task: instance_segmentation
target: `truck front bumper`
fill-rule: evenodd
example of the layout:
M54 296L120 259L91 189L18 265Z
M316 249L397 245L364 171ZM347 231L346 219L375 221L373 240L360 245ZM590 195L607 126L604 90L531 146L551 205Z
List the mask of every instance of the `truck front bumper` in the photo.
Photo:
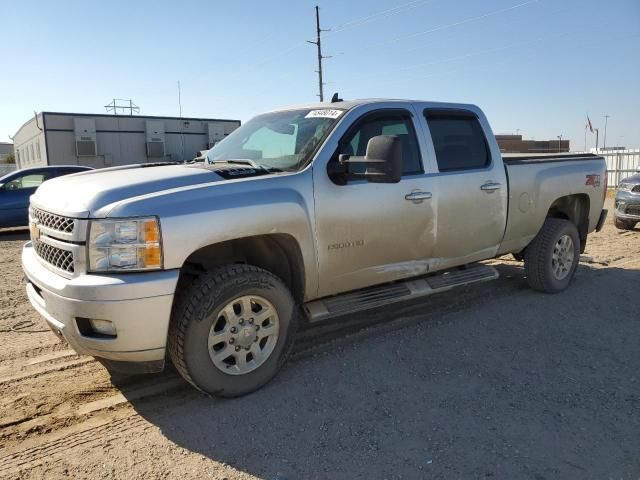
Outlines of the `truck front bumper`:
M618 190L615 197L615 205L614 216L619 219L627 221L631 221L640 222L640 194Z
M111 362L121 370L131 361L139 365L136 371L161 370L164 361L168 329L174 294L179 275L178 270L126 274L122 275L82 275L69 279L64 278L47 269L39 260L32 245L29 241L22 249L22 263L27 282L27 295L32 305L56 333L62 336L77 353L97 357L107 363ZM112 322L116 335L104 335L86 328L91 319ZM148 364L149 369L142 366L140 362Z

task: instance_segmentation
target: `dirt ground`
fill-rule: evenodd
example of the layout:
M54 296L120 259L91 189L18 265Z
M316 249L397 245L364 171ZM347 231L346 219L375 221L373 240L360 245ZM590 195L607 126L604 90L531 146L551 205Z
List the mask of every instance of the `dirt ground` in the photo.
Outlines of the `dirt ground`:
M26 232L0 232L0 478L32 479L93 478L328 479L490 478L495 479L640 479L640 229L622 233L609 220L603 231L591 236L573 285L560 295L544 295L528 289L521 263L504 258L493 261L502 276L499 280L457 290L416 302L337 320L301 333L292 359L275 380L253 395L233 400L210 399L189 387L172 370L155 376L111 377L93 358L76 356L50 332L26 300L18 255ZM35 333L13 332L10 327L21 321L32 321Z

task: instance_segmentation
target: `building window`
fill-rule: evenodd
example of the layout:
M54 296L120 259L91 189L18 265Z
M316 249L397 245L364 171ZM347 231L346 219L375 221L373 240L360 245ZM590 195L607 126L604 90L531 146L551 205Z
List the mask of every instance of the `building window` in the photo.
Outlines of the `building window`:
M36 147L37 159L41 160L41 155L40 144L39 139L36 143Z
M18 149L16 149L16 163L19 168L20 166L20 150Z
M32 142L29 147L30 149L30 155L33 161L34 160L35 162L34 146Z

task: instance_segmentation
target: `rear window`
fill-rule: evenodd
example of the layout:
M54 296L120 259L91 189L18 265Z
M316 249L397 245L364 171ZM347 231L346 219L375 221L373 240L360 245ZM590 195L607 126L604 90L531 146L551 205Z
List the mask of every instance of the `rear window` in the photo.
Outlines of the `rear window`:
M483 168L489 165L491 159L484 133L477 118L472 113L434 113L427 110L425 114L433 141L439 172L478 169Z

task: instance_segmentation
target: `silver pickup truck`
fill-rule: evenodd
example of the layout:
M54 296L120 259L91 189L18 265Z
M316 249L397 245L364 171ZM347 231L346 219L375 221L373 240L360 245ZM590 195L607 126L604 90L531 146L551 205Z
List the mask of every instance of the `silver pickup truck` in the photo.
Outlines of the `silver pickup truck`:
M602 209L606 190L605 160L586 154L502 158L487 120L479 108L472 105L396 100L364 100L284 108L253 118L209 151L204 164L146 164L92 171L45 182L30 199L31 241L24 246L22 260L30 303L78 353L96 356L110 368L134 372L161 371L167 356L186 380L202 391L221 396L237 396L255 390L271 379L286 359L300 322L317 322L498 277L496 269L478 262L509 253L523 261L528 282L537 291L556 293L568 287L590 232L601 228L607 213Z

